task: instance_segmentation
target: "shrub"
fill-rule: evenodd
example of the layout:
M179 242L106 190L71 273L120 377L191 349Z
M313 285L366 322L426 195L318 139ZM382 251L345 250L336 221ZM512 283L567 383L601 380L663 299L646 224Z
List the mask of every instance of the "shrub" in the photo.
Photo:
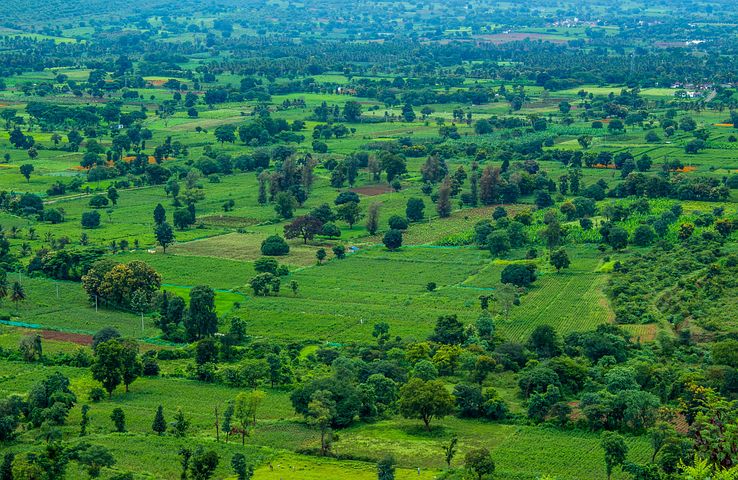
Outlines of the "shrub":
M263 255L270 256L281 256L289 254L289 246L283 238L277 235L272 235L264 240L261 245L261 251Z
M97 228L100 224L100 214L96 211L89 211L87 212L83 212L81 220L81 224L83 228Z

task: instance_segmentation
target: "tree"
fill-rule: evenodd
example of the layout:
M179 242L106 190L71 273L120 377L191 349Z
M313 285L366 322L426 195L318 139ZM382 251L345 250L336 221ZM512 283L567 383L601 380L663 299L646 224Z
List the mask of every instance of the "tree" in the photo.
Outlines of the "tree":
M394 251L398 249L402 246L403 239L401 231L396 229L389 229L385 234L383 238L383 242L387 249Z
M112 454L104 447L99 445L93 445L83 444L77 447L73 455L77 462L85 466L88 474L91 478L95 478L99 477L103 467L109 468L115 465L116 461Z
M88 229L95 228L100 225L100 216L99 212L95 211L82 212L81 223L82 227Z
M520 287L527 287L536 280L536 272L535 265L531 264L526 264L514 263L506 266L501 273L501 282L504 284L511 284Z
M491 476L495 471L495 463L490 454L487 448L483 448L475 449L468 452L465 456L465 466L468 471L475 476L478 480L482 480L485 476Z
M602 433L601 441L601 445L604 451L604 455L607 477L610 480L614 467L624 464L628 450L628 448L622 436L614 432L607 431Z
M219 457L217 453L211 450L205 451L200 447L194 451L191 459L190 472L192 480L207 480L211 478L217 468L219 461Z
M215 128L214 134L217 140L222 144L226 142L233 143L236 141L236 134L235 136L236 127L232 125L222 125Z
M380 460L377 464L377 476L378 480L395 480L395 459L391 455L387 455Z
M352 229L354 224L358 221L361 215L359 207L357 202L350 201L341 205L337 208L337 218L344 220L348 224L350 229Z
M174 243L175 239L174 231L170 225L165 221L157 224L154 231L157 242L163 249L163 253L166 254L167 247Z
M448 468L450 468L454 457L457 451L458 437L454 434L448 444L443 447L444 453L444 458Z
M424 211L425 205L422 199L413 197L413 198L408 199L406 206L406 218L412 222L416 222L422 220L424 217Z
M126 431L125 424L125 416L124 412L121 407L116 407L112 412L110 417L114 424L117 433L123 433Z
M425 381L419 378L412 378L400 389L399 411L406 418L418 418L422 420L425 426L426 430L430 431L430 423L433 418L442 418L447 415L453 413L454 405L453 398L449 392L447 391L443 382L439 380L435 380Z
M510 237L507 231L502 229L500 229L492 232L487 238L487 244L491 254L494 255L503 255L510 251L511 245Z
M295 218L292 222L284 226L284 234L285 238L289 239L301 237L306 245L308 240L312 240L316 234L320 233L323 226L323 223L318 219L309 215L299 217Z
M218 320L215 310L215 293L211 287L203 285L193 287L190 291L190 303L189 308L185 317L185 327L189 341L194 341L214 335L217 332Z
M316 252L316 258L317 260L319 265L322 264L323 260L326 258L327 254L326 250L323 248L319 248Z
M322 227L319 233L324 236L331 238L337 238L341 236L341 231L335 224L331 223L325 223Z
M119 197L120 196L115 187L111 186L107 188L107 197L114 206L117 205L117 201Z
M31 164L24 164L19 167L20 172L26 179L29 184L30 182L30 178L35 169L33 165Z
M272 235L264 240L261 245L261 254L268 256L281 256L289 254L290 247L283 238L277 235Z
M627 231L622 227L616 225L609 228L607 235L607 243L615 250L621 250L628 246L628 235Z
M571 262L567 253L564 248L560 248L550 253L550 264L559 272L563 268L568 268Z
M165 222L166 222L166 212L164 208L161 203L158 203L154 210L153 214L155 225L159 225Z
M121 378L123 385L124 383L126 394L129 390L129 387L140 375L142 371L142 364L138 356L138 345L136 341L131 339L127 339L122 341L121 342L122 348L121 353L119 358L121 371Z
M367 232L371 235L375 235L378 229L379 225L379 219L380 203L373 203L369 205L367 210L366 225Z
M321 442L321 455L325 456L328 452L330 448L330 436L331 432L330 427L336 414L336 403L331 397L331 393L323 390L317 390L311 395L307 410L306 417L308 425L318 428L320 432Z
M232 458L231 463L232 468L237 477L237 480L250 480L253 475L253 466L247 464L246 459L244 455L240 453L236 453Z
M556 330L549 325L538 325L531 334L526 345L528 349L534 352L542 359L552 358L562 354L563 351L561 338Z
M159 405L156 412L153 422L152 426L152 430L159 435L161 435L166 432L167 428L167 424L163 412L163 406Z
M190 422L186 418L181 408L178 408L174 418L174 422L172 424L172 432L176 437L183 438L186 436L190 425Z
M17 311L20 303L26 300L27 296L24 288L20 282L16 281L12 284L10 299L15 305Z
M451 196L451 185L450 178L446 176L438 191L438 198L436 204L436 210L438 214L441 218L445 218L450 216L452 211L452 207L450 198Z
M81 409L81 413L80 430L79 436L82 437L87 435L87 427L89 424L89 412L90 408L89 405L82 405ZM0 476L0 480L3 478Z
M256 415L258 408L266 397L265 392L258 390L254 390L249 392L242 392L236 396L234 408L234 413L239 422L242 439L242 445L245 445L245 437L249 435L249 429L256 425Z
M355 122L359 120L361 116L362 111L362 107L360 103L356 101L347 101L344 105L343 114L347 122Z
M111 397L115 389L122 381L122 374L120 362L120 358L122 355L123 347L120 341L116 339L111 339L97 345L95 349L95 359L91 367L92 376L95 380L99 381Z
M275 198L275 204L274 208L276 213L281 217L285 219L289 219L293 217L294 211L297 207L298 203L294 196L291 192L286 191L282 191L277 194Z

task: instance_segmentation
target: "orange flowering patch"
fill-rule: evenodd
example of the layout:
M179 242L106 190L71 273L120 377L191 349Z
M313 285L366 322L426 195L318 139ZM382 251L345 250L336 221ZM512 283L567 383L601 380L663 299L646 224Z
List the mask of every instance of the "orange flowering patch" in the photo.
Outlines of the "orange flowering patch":
M678 172L683 173L692 172L697 170L697 168L693 166L684 166L684 167L676 169L675 171Z
M604 169L615 169L615 165L613 164L606 165L597 163L599 164L597 164L593 165L593 168Z
M123 157L123 160L128 163L132 162L137 157L133 156L125 156L127 157ZM157 162L156 161L155 157L152 156L148 156L148 163L150 164L154 164Z
M714 126L721 127L734 127L734 124L730 123L716 123L718 124L714 124Z

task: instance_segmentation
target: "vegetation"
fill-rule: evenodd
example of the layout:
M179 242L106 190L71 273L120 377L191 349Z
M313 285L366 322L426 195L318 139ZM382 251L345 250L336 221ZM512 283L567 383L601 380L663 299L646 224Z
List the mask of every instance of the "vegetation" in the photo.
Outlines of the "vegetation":
M536 1L522 8L514 3L449 2L340 5L336 2L132 2L8 0L0 38L0 478L210 479L357 478L705 480L735 478L738 458L735 434L738 367L735 313L738 270L738 84L735 80L738 11L731 2Z

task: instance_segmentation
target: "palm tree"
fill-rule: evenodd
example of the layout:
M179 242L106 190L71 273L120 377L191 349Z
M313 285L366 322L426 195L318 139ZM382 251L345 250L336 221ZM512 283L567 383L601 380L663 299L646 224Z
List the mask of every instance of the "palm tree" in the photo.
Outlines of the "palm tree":
M0 271L0 304L8 295L8 288L9 286L7 278L7 273L3 271Z
M18 310L18 306L20 302L24 301L26 298L26 294L23 286L17 281L12 284L12 292L10 298L16 305L16 310Z

